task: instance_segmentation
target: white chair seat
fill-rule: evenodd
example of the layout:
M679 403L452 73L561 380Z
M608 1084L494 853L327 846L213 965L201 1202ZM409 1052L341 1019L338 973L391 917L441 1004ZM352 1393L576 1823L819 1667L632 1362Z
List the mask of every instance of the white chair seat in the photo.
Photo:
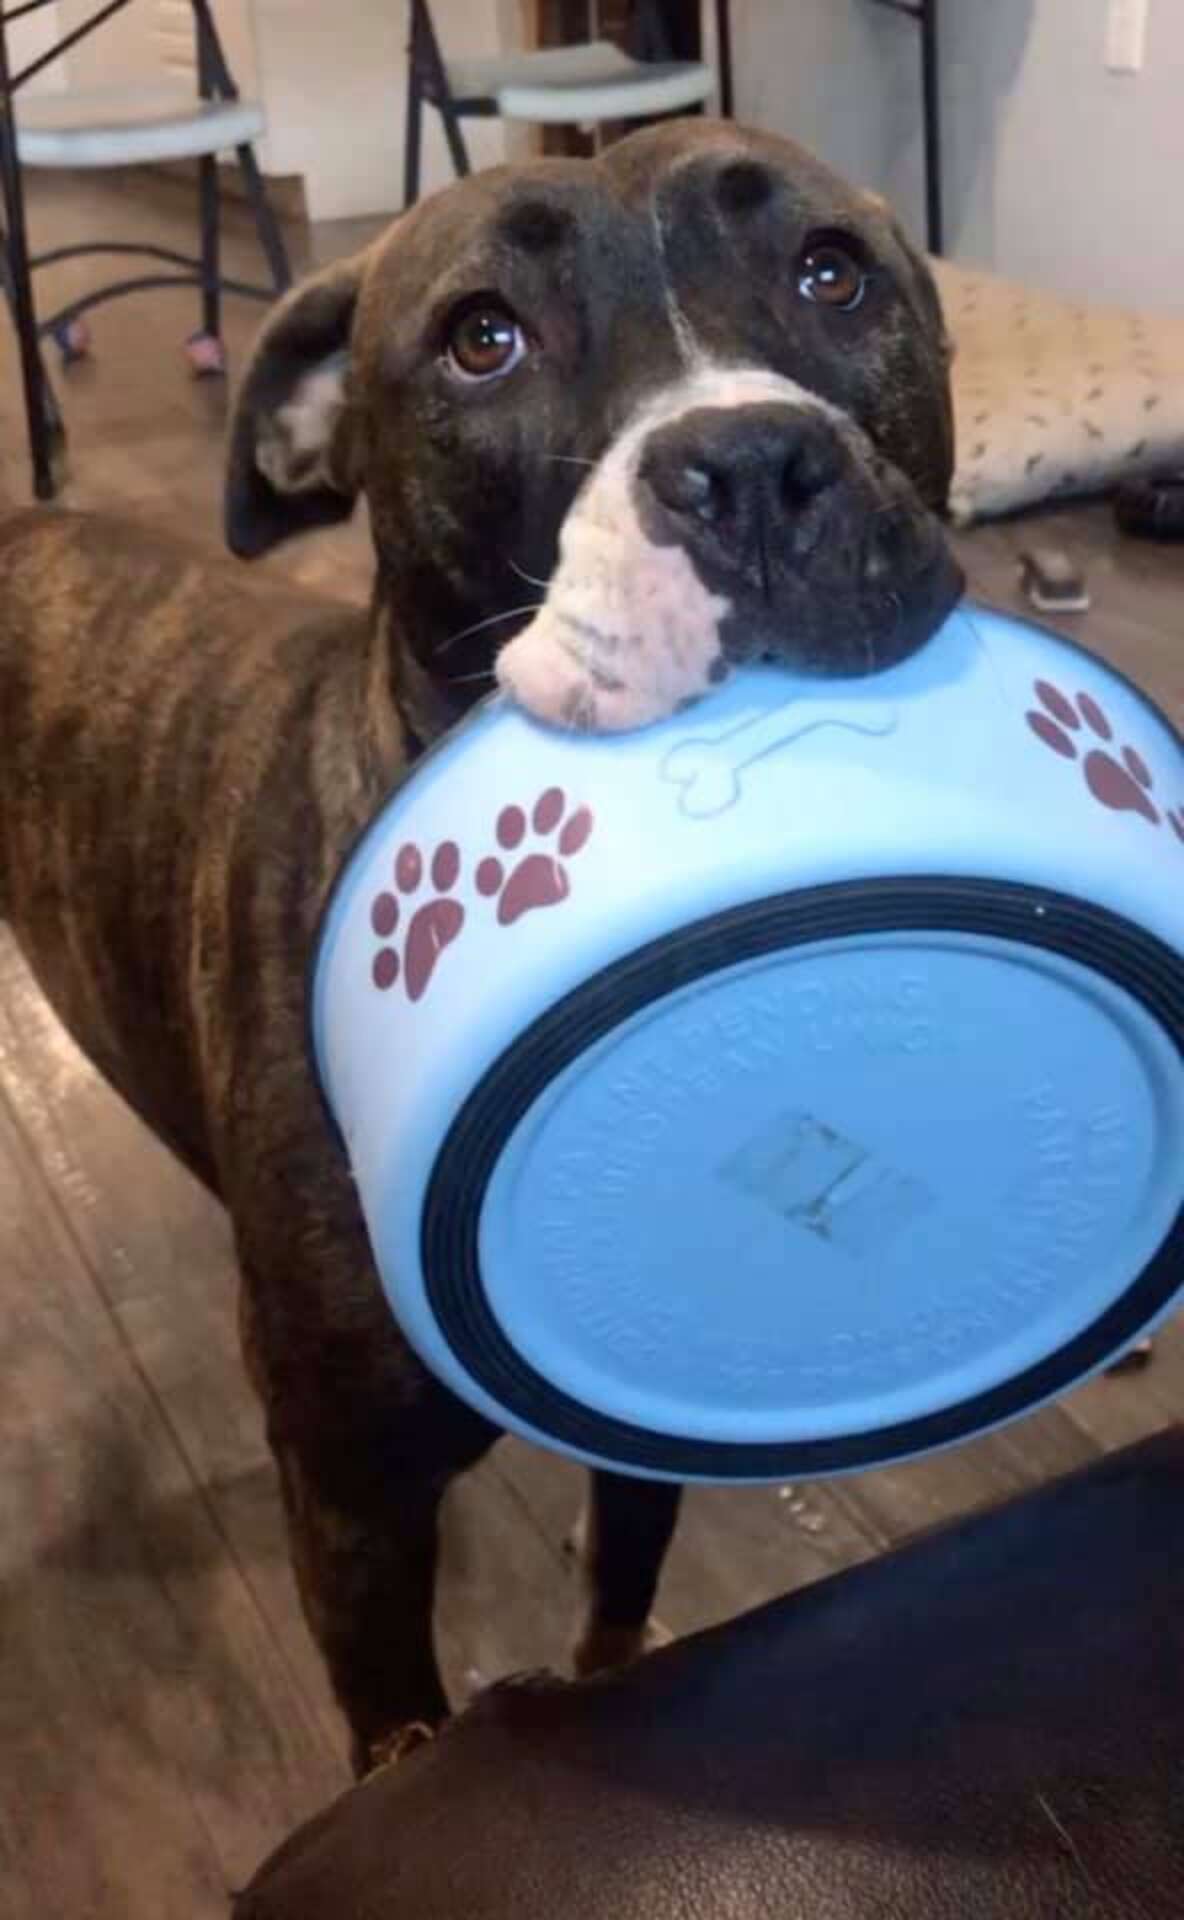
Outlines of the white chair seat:
M711 69L695 62L656 63L638 62L609 42L590 43L447 63L448 88L456 99L493 99L501 117L539 124L578 124L672 112L704 102L715 88Z
M105 168L205 155L255 142L265 132L266 120L260 104L249 100L203 101L187 88L168 84L116 90L71 91L33 95L18 100L16 126L18 157L24 165L51 168Z

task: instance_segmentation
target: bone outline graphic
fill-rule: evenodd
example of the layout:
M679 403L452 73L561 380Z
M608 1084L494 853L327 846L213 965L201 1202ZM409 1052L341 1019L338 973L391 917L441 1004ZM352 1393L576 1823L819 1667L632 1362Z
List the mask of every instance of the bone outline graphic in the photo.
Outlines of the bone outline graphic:
M712 734L697 735L672 747L661 762L660 776L680 789L678 807L690 819L718 817L741 798L744 774L753 766L820 728L835 727L870 737L883 737L894 730L899 712L894 704L857 700L824 702L796 695L771 710L760 708Z

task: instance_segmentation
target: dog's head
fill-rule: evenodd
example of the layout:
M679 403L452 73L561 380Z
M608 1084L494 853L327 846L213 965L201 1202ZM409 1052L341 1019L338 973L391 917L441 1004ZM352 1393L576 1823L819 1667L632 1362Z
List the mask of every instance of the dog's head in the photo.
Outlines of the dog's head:
M405 215L374 248L296 289L266 325L240 396L231 449L226 528L234 551L256 555L290 533L347 516L359 491L367 494L383 594L418 665L462 701L500 677L536 713L572 726L626 728L662 715L724 676L731 662L769 655L815 673L856 674L899 660L930 635L961 589L938 522L953 464L947 345L931 274L884 208L785 140L697 121L662 125L614 145L603 158L496 170L458 183Z

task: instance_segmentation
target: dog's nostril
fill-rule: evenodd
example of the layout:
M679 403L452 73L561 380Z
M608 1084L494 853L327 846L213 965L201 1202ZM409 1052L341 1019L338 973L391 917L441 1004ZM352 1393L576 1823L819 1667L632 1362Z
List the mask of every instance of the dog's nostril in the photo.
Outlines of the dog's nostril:
M653 459L646 463L645 477L656 496L670 511L711 523L720 518L727 506L727 484L723 475L704 462L683 457Z
M776 537L777 522L799 525L810 502L841 480L848 456L833 425L816 409L776 404L698 410L652 433L641 456L638 477L645 492L675 521L682 539L703 541L713 551L725 544L739 556L766 537Z
M721 476L706 465L695 463L689 463L683 468L678 486L684 511L693 511L699 518L709 521L717 519L726 505L726 484Z

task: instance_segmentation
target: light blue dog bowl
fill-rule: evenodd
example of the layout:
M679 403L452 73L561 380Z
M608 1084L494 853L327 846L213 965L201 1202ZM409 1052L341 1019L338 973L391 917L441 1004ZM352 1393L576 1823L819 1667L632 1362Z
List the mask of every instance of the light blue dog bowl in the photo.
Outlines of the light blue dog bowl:
M391 1308L425 1363L480 1412L537 1441L623 1472L721 1481L838 1472L916 1454L1013 1418L1111 1360L1170 1311L1184 1284L1184 750L1150 702L1095 658L1032 627L964 604L919 655L879 676L836 683L755 667L673 722L612 740L560 735L495 699L428 756L364 835L330 901L316 965L312 1013L316 1067L350 1161Z

